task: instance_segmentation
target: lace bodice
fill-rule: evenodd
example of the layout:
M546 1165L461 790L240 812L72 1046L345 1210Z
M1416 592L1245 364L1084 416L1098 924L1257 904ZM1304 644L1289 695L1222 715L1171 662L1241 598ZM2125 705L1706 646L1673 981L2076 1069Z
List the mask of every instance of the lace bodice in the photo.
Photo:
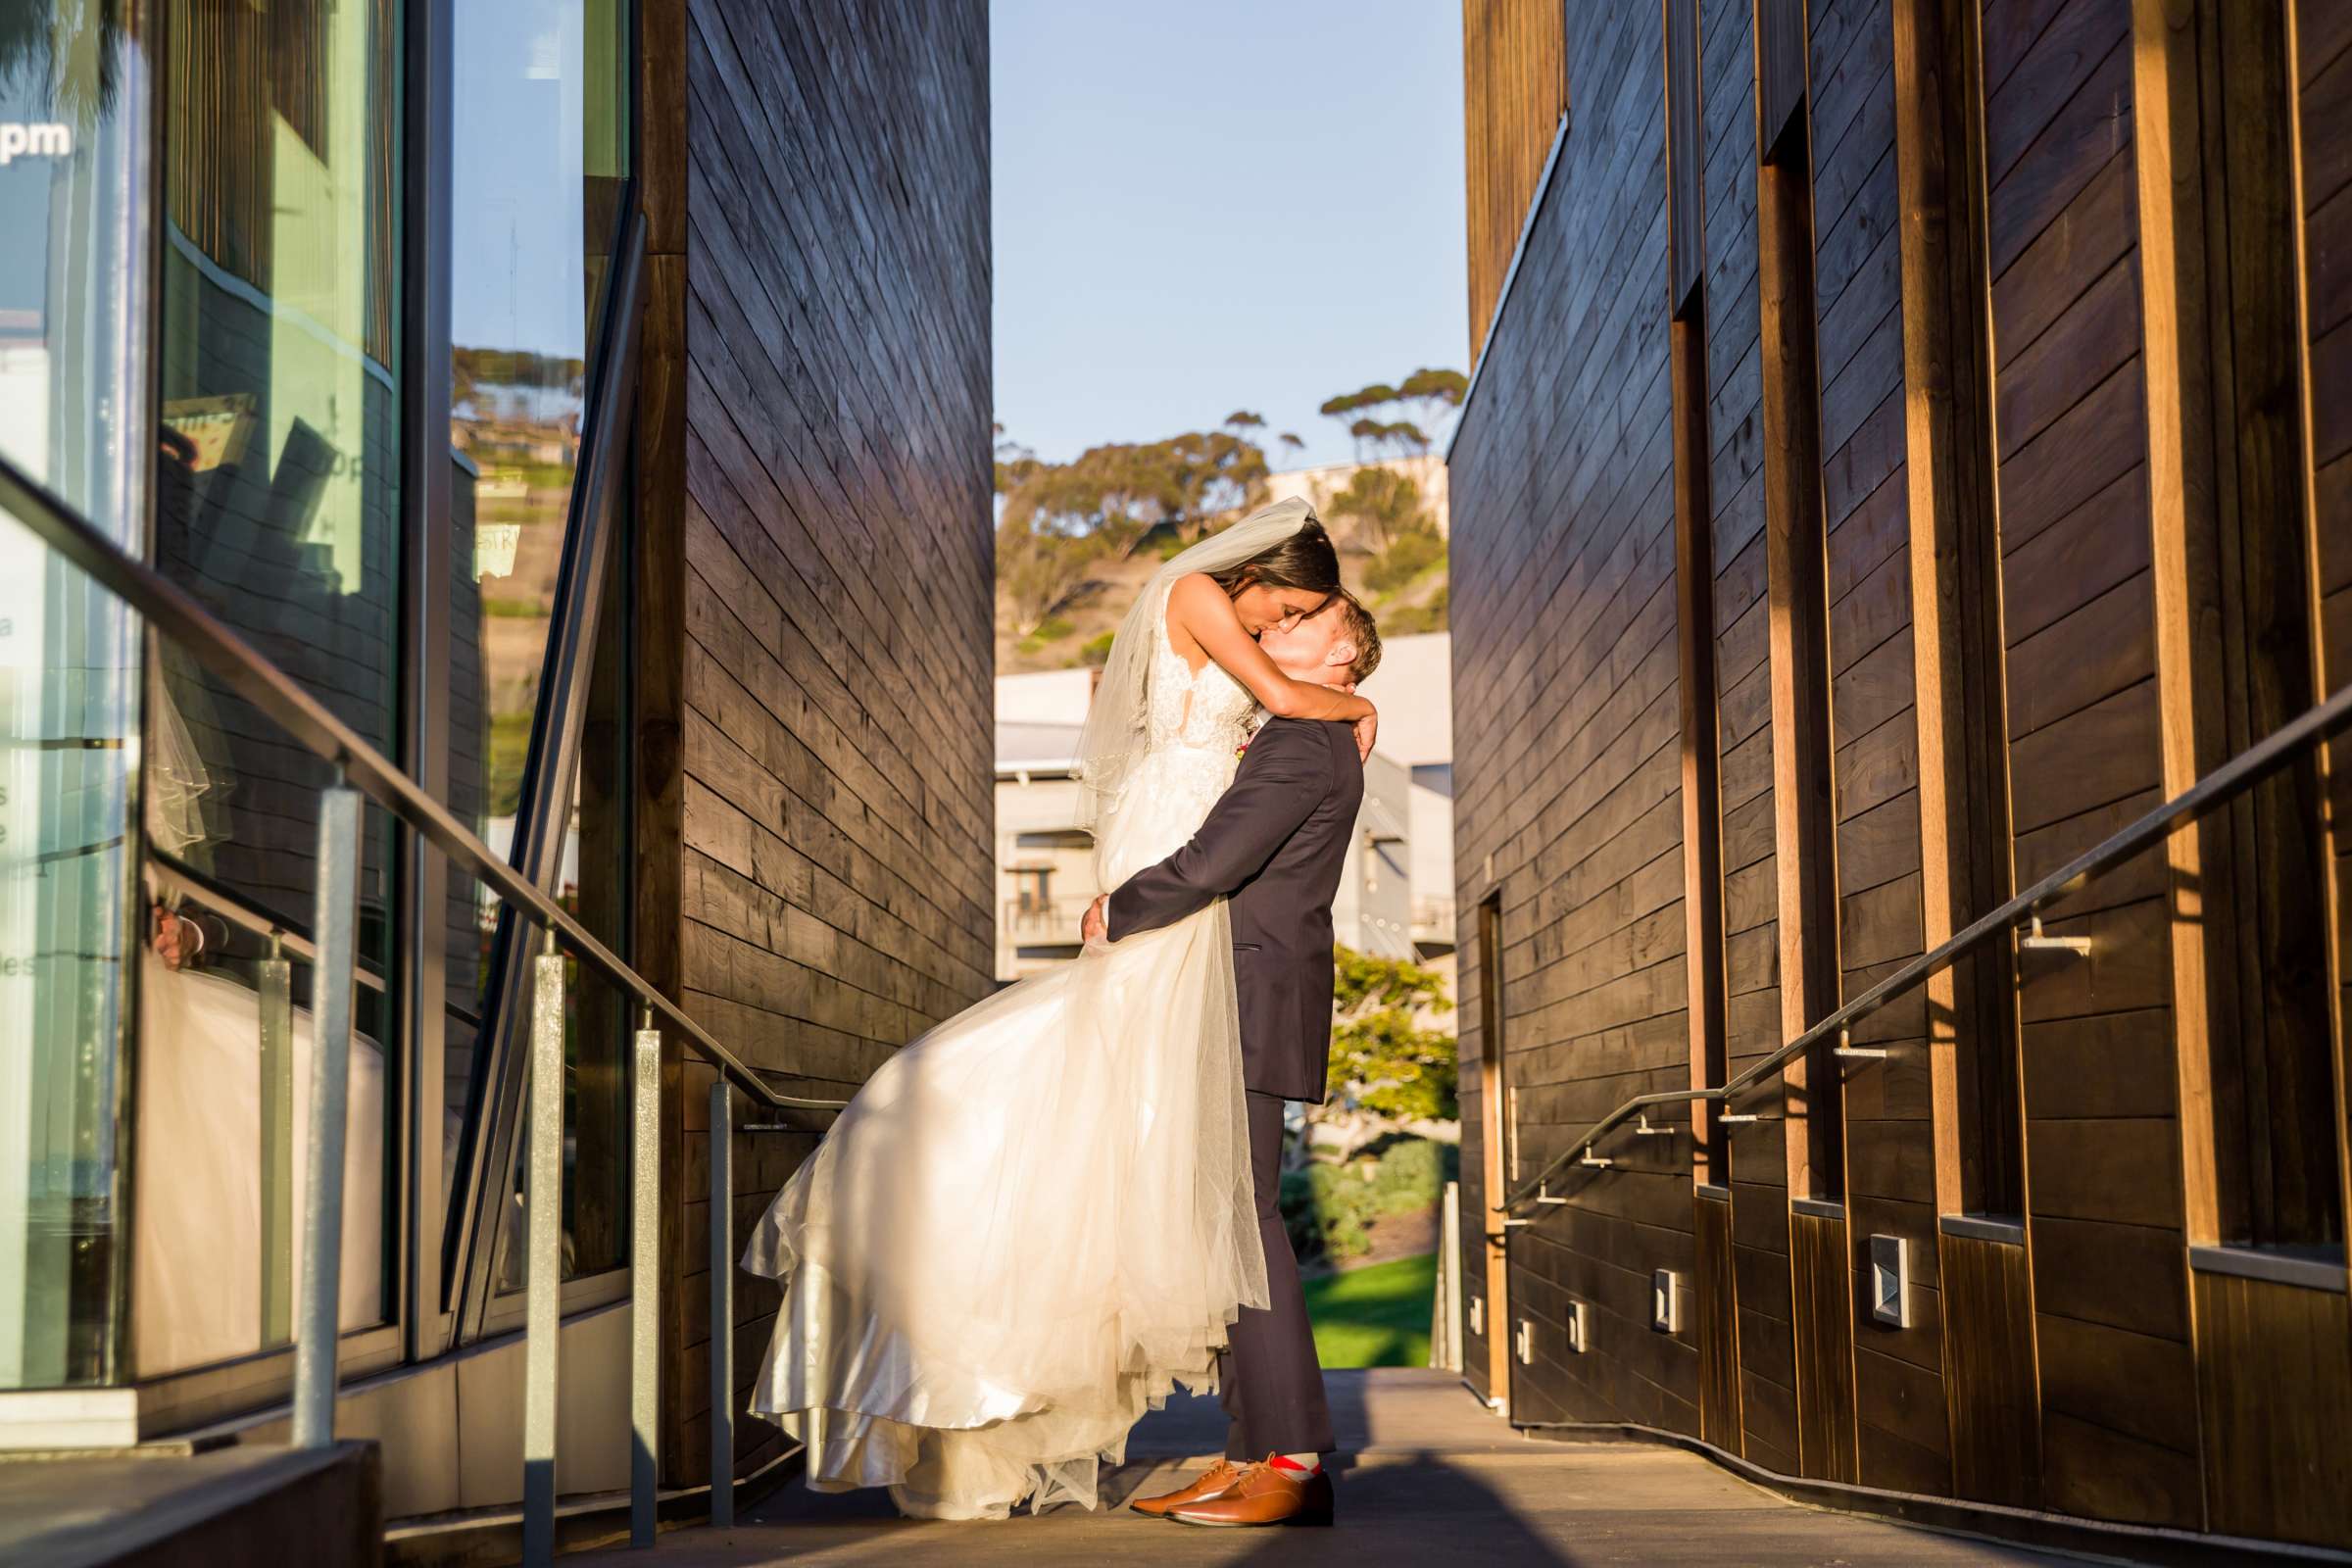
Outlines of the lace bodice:
M1256 706L1251 694L1211 659L1196 674L1173 647L1163 624L1156 648L1148 700L1148 742L1153 751L1169 746L1204 750L1228 757L1243 739L1245 723Z

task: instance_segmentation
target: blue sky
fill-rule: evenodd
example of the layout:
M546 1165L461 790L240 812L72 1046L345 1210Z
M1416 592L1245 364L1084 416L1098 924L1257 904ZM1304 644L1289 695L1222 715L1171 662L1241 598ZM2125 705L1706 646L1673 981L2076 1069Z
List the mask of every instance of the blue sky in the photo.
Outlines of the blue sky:
M1151 439L1215 424L1236 408L1250 408L1307 440L1306 463L1348 458L1346 433L1314 410L1329 395L1430 366L1467 370L1459 5L1446 0L1198 0L1180 7L1136 0L997 0L992 9L996 411L1008 435L1052 461L1100 442Z

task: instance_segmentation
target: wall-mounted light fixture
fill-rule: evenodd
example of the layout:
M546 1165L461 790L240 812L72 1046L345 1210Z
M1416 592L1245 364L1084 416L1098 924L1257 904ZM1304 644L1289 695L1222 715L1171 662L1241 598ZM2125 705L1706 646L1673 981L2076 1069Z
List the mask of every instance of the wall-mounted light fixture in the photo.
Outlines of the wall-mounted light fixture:
M1682 1294L1678 1275L1670 1269L1653 1270L1651 1300L1651 1320L1653 1330L1670 1334L1679 1333L1681 1328L1680 1310Z
M1873 1319L1880 1324L1900 1329L1911 1327L1908 1294L1909 1275L1907 1240L1902 1237L1873 1234L1869 1239L1872 1289L1871 1303Z

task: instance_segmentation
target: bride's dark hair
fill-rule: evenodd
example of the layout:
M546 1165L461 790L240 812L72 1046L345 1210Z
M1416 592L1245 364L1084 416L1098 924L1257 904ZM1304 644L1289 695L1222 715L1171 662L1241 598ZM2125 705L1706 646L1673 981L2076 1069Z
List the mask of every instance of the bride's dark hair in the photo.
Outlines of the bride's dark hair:
M1311 516L1290 537L1234 567L1209 574L1231 598L1250 586L1317 592L1329 596L1340 591L1341 579L1336 548L1321 522Z

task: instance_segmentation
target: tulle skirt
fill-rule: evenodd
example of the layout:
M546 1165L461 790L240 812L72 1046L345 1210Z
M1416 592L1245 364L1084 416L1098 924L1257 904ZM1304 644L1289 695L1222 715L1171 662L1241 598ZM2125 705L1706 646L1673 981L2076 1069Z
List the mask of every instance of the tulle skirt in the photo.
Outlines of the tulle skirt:
M906 1047L871 1077L771 1206L744 1257L745 1268L786 1282L785 1298L751 1406L805 1443L808 1483L823 1491L886 1485L904 1512L938 1518L1004 1517L1018 1502L1095 1505L1099 1466L1122 1462L1128 1428L1178 1387L1213 1389L1216 1356L1240 1308L1266 1304L1265 1277L1250 1182L1229 929L1222 902L1173 926L1129 938L999 993ZM1180 844L1222 783L1215 773L1104 833L1105 885Z

